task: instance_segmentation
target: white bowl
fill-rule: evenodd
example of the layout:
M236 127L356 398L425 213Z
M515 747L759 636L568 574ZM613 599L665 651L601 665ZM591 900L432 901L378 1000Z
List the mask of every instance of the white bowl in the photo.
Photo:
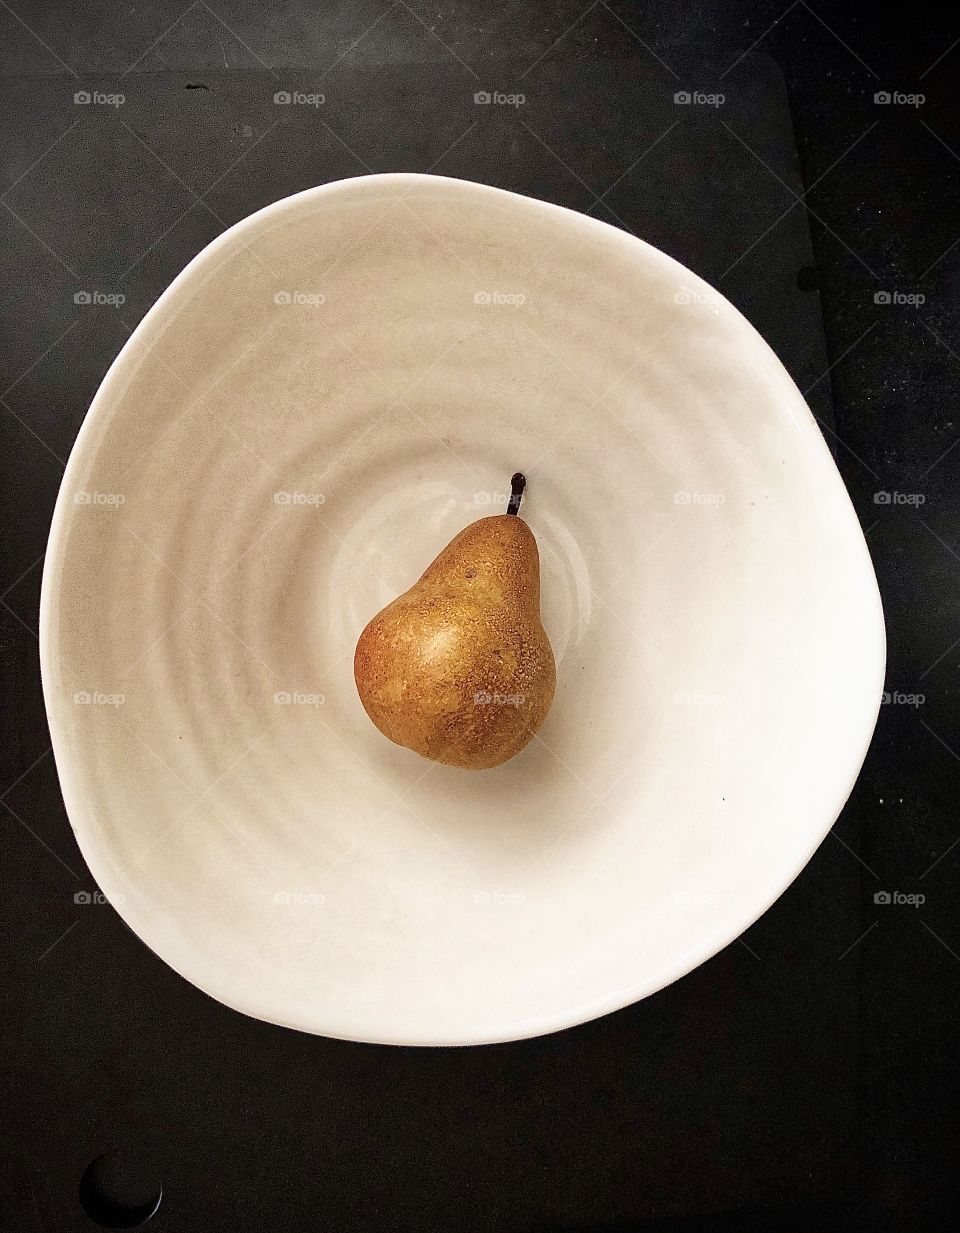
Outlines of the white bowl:
M473 183L403 173L346 180L285 198L229 229L190 263L141 322L102 383L71 454L55 513L43 578L41 645L45 698L64 798L81 849L102 890L147 946L198 987L244 1013L307 1031L366 1041L460 1045L525 1037L584 1021L653 993L714 954L749 926L797 875L839 814L864 757L881 697L885 640L877 586L855 513L811 414L780 362L745 319L711 287L658 250L587 216ZM558 657L558 695L539 739L505 767L473 773L431 764L388 742L368 721L354 689L351 654L365 621L411 582L464 524L503 509L512 471L528 474L523 513L541 544L544 623Z

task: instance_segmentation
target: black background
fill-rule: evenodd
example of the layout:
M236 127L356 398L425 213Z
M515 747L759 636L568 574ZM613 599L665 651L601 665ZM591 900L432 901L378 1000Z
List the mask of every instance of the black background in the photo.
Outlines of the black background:
M957 985L960 926L952 900L960 849L955 681L960 659L956 485L960 437L954 402L960 347L956 289L960 252L959 32L919 5L885 18L873 5L746 4L388 4L352 5L244 5L0 7L6 113L16 132L4 173L4 485L3 663L13 683L4 717L4 852L11 870L5 900L4 1104L0 1226L49 1230L93 1228L77 1202L77 1181L90 1160L114 1146L129 1151L132 1185L162 1176L166 1193L154 1226L172 1229L936 1229L956 1222ZM346 154L313 180L283 179L282 146L260 164L263 200L226 176L204 205L175 220L233 160L244 103L283 70L296 85L384 66L440 83L537 73L577 105L596 137L593 160L550 141L574 175L541 156L542 194L584 210L621 170L610 153L632 149L631 84L638 126L649 121L655 86L710 90L766 72L746 51L774 57L786 79L813 246L827 345L822 357L814 294L787 282L807 244L800 205L781 220L799 187L774 83L769 114L736 112L752 144L773 133L766 165L716 143L709 127L682 143L693 177L702 173L704 142L716 152L715 184L738 177L749 208L718 213L717 227L736 253L760 239L731 286L722 282L724 245L708 245L663 184L663 168L651 154L642 187L611 196L615 224L643 219L643 234L719 285L770 337L821 418L868 537L885 603L889 642L888 691L924 695L921 705L886 704L860 780L836 827L796 883L742 940L655 998L594 1023L535 1041L465 1050L402 1050L319 1040L243 1019L199 994L152 957L107 907L76 912L74 890L91 887L61 805L40 698L35 635L41 559L61 466L107 361L182 262L228 224L283 192L366 169ZM72 148L87 181L54 151L57 92L149 76L140 97L203 83L222 110L222 140L211 149L178 112L124 113L191 187L143 212L168 220L133 246L131 260L172 222L171 231L138 266L122 322L102 315L58 340L73 317L61 256L99 211L88 153L110 162L109 141ZM426 169L450 141L389 147L391 111L384 107L374 169ZM101 219L74 272L107 285L125 271ZM500 182L467 148L435 171ZM145 153L126 197L172 184ZM922 909L874 903L879 890L926 895ZM874 104L876 90L925 94L922 107ZM922 494L923 505L876 504L878 491ZM418 125L429 140L453 122L425 110ZM923 304L875 304L876 291L925 296ZM597 61L634 68L598 75Z

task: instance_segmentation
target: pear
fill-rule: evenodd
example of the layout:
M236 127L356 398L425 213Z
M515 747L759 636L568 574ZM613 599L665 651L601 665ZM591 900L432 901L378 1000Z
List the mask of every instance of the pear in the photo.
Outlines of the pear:
M539 555L535 536L517 514L526 480L516 473L506 514L479 519L466 527L441 552L413 586L371 619L358 640L354 662L355 679L361 702L376 727L392 741L434 761L467 769L484 769L500 765L518 754L539 730L549 710L555 690L555 660L541 621Z

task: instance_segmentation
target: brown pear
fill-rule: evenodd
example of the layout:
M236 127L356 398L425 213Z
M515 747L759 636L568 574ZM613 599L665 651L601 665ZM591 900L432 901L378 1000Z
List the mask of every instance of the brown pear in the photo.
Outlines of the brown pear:
M541 623L539 554L534 534L517 514L525 480L516 474L507 514L483 518L469 525L454 538L413 585L370 621L358 640L353 666L360 699L372 722L391 740L431 760L467 769L486 769L506 762L526 746L543 723L556 690L553 652Z

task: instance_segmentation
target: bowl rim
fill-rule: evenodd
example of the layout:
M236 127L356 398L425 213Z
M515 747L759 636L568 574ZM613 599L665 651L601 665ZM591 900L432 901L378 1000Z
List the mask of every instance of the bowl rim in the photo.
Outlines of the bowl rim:
M98 836L84 809L79 773L54 716L59 681L57 659L59 646L55 623L59 592L57 583L64 557L71 505L69 494L123 373L131 358L150 348L147 339L183 286L239 238L298 204L362 188L377 192L385 188L434 184L528 210L539 210L580 228L583 234L622 245L626 254L643 250L647 259L707 291L725 315L734 314L796 394L797 427L805 437L818 442L846 495L845 514L865 564L873 616L871 627L859 629L858 636L874 643L875 706L861 708L862 715L847 747L848 773L819 826L812 827L801 857L744 912L733 930L722 919L702 941L642 980L554 1013L527 1014L476 1030L452 1034L359 1033L276 1015L189 973L189 965L165 952L170 948L146 940L124 912L122 902L111 905L143 944L196 989L246 1016L310 1034L363 1043L399 1046L444 1047L507 1043L564 1030L632 1005L675 982L730 945L757 921L781 896L802 871L834 825L856 783L871 742L881 703L886 664L886 636L882 603L869 550L848 491L810 409L782 362L760 333L722 293L688 267L642 238L565 206L472 180L424 173L399 171L358 175L313 186L274 200L231 225L195 254L147 310L106 371L89 406L70 451L54 507L43 566L39 612L39 660L46 715L64 807L80 852L100 887L112 879Z

